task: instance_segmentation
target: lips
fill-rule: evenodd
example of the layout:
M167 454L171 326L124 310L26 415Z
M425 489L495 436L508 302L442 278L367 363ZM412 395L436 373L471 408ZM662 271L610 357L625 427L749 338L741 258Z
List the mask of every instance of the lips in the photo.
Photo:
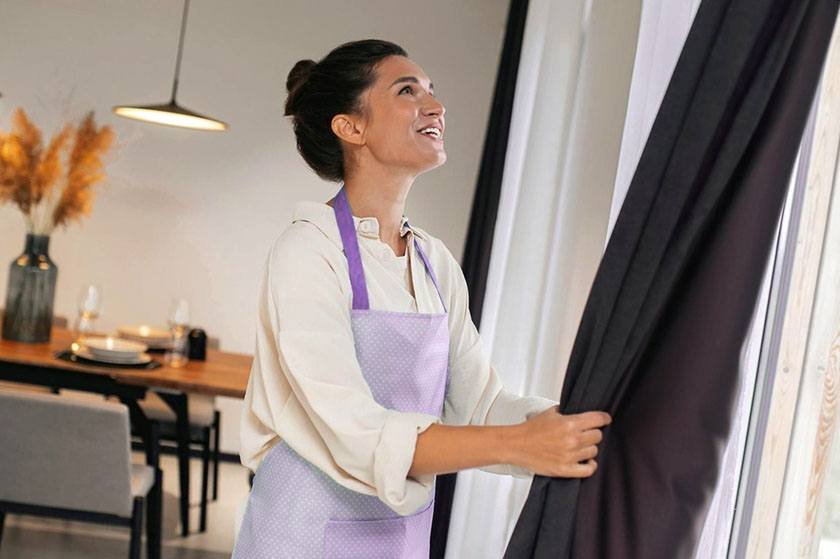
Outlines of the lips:
M439 142L443 142L443 136L442 129L436 126L430 126L422 129L418 131L419 134L429 139Z
M437 138L428 134L423 134L421 133L420 135L429 140L438 143L443 143L443 138Z
M426 123L424 125L417 129L417 132L423 134L423 135L433 139L442 140L444 133L444 127L441 120L437 119Z

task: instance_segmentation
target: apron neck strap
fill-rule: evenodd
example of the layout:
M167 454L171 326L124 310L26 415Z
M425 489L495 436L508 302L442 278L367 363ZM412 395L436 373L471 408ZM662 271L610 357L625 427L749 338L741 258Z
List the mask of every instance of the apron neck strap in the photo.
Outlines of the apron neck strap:
M423 263L432 281L443 307L444 312L448 312L447 307L441 292L438 281L432 266L421 246L417 240L416 236L413 236L415 248ZM406 220L406 224L410 227L410 226Z
M353 216L346 194L345 188L342 186L335 198L333 207L344 250L348 263L349 273L353 296L352 309L357 310L366 310L370 309L368 294ZM414 245L434 285L443 306L446 313L446 305L433 269L425 253L418 242L415 235Z
M352 309L369 310L369 300L359 248L354 221L344 187L342 186L335 198L334 205L334 211L349 269L349 273L353 294Z

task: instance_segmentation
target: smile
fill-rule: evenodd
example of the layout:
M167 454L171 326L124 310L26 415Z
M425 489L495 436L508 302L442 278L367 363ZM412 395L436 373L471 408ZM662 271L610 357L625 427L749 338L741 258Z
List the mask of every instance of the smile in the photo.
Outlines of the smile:
M440 129L436 127L429 127L421 130L418 133L436 141L442 141L442 133Z

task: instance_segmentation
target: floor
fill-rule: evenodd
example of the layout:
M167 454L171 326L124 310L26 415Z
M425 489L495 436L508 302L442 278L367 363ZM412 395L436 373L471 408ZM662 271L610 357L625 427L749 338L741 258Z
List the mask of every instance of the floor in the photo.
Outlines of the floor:
M219 499L208 504L207 532L192 534L186 538L180 537L177 461L174 456L164 454L161 458L164 480L163 559L226 559L230 557L235 537L237 522L248 496L248 470L239 464L224 462L220 463ZM7 516L0 548L0 559L86 559L125 558L128 554L129 529L70 521L11 515ZM191 530L198 527L201 471L200 460L191 460ZM143 462L143 454L133 453L134 462ZM145 542L142 557L146 557Z

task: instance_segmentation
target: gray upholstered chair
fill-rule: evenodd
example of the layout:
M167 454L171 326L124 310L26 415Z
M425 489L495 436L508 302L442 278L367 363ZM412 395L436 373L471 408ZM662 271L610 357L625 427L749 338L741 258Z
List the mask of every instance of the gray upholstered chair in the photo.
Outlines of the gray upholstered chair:
M105 401L76 400L52 394L37 394L1 390L0 395L0 518L0 538L5 514L10 513L64 518L91 522L129 526L131 530L129 558L140 559L142 515L146 497L154 483L154 469L144 464L132 464L130 454L130 431L128 410L123 404Z

